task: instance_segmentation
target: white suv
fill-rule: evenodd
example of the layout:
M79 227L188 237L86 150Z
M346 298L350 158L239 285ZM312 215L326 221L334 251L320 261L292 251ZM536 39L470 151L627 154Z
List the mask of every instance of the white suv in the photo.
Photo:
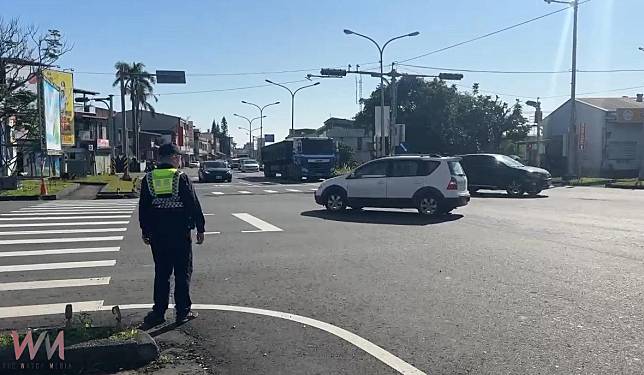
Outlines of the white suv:
M350 174L340 176L324 181L315 192L315 201L324 206L330 211L343 211L347 206L357 210L363 207L417 208L420 214L427 215L447 214L455 208L469 204L470 196L467 187L467 178L459 162L460 158L452 157L406 156L395 156L373 160L358 167Z

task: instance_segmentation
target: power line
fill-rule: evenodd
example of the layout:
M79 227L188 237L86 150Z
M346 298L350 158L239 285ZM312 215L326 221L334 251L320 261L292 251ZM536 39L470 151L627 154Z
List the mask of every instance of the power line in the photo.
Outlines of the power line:
M544 71L517 71L495 70L488 70L466 69L452 68L438 67L404 64L397 64L401 66L418 68L423 69L450 71L477 73L502 74L557 74L570 73L570 70ZM596 69L592 70L578 69L577 73L616 73L639 72L644 72L644 69L610 69L598 70Z
M319 71L319 68L308 68L306 69L285 70L273 71L249 72L227 72L205 73L186 73L186 76L193 76L197 77L202 76L239 76L260 75L283 74L292 73L311 72L315 72ZM74 71L75 74L100 75L115 75L117 72L103 72L81 71Z
M406 59L398 61L398 63L402 63L414 60L434 54L476 41L487 38L494 35L519 27L553 15L567 10L570 8L566 7L537 17L526 20L521 22L486 34L460 42L438 49L416 56ZM592 0L579 1L579 5L580 5L588 2Z
M260 84L262 85L257 85L238 87L219 89L215 89L192 91L173 92L161 93L154 93L155 96L182 95L189 94L211 93L216 92L223 92L243 90L250 89L266 87L272 86L272 84ZM280 82L282 84L289 84L293 83L310 82L303 78L302 80L296 80L292 81ZM120 97L120 94L115 94L115 97Z

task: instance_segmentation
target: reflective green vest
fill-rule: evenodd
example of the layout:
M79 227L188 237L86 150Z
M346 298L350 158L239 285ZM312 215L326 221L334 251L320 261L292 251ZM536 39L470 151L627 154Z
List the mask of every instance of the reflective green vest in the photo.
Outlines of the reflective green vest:
M179 196L179 184L180 176L182 172L173 168L166 169L156 169L148 173L146 177L149 191L152 198L152 206L156 209L169 209L184 208L183 204Z
M173 169L156 169L152 171L149 175L148 180L151 174L152 189L151 190L155 196L161 195L178 194L178 181L179 173L176 172L179 170L171 168Z

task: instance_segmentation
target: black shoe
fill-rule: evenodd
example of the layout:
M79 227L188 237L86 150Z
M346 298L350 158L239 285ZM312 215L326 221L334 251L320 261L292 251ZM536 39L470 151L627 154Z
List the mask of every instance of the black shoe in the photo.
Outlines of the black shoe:
M182 324L187 322L198 317L198 313L194 311L190 310L187 314L178 314L176 317L176 324Z
M150 328L161 324L165 322L166 321L163 315L158 313L154 311L150 311L145 317L143 321L144 326Z

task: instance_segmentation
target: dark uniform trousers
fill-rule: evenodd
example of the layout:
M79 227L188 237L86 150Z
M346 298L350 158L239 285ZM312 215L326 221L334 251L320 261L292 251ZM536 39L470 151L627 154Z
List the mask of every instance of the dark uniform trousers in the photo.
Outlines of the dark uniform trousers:
M193 269L192 258L192 250L191 235L188 230L184 234L164 235L151 236L151 247L155 264L154 299L154 305L153 310L160 314L164 314L168 307L169 302L170 282L170 278L174 271L175 281L175 289L174 293L175 307L177 314L185 314L190 311L191 303L189 292L190 281Z

